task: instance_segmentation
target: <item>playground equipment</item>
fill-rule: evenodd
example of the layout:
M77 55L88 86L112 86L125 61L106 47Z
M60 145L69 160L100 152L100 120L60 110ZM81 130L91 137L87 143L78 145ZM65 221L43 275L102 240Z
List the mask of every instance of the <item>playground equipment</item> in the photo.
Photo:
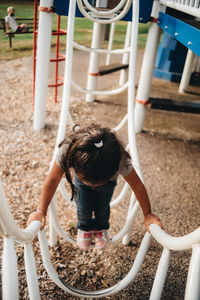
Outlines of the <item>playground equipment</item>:
M142 175L140 169L136 146L134 120L135 71L139 9L139 1L127 1L121 0L117 6L109 10L103 10L95 8L86 0L84 0L84 7L81 0L71 1L66 4L68 9L68 31L66 47L66 64L64 82L64 87L60 121L58 131L54 154L51 165L53 164L56 154L58 144L62 141L65 136L67 122L74 124L69 113L69 105L71 78L73 58L73 38L75 13L77 3L81 13L90 18L97 23L115 21L129 10L131 5L132 16L129 55L129 73L128 80L126 84L128 88L128 116L124 118L115 129L117 131L122 127L128 118L128 133L130 154L134 159L134 164L141 179ZM40 299L36 273L35 263L31 246L31 242L39 230L40 223L36 221L31 223L25 231L21 231L13 219L8 207L1 182L0 183L0 201L1 205L0 218L0 233L4 237L3 268L3 300L19 299L16 257L14 246L14 241L18 241L25 245L25 266L27 274L28 287L30 299L36 300ZM170 254L170 250L180 251L192 248L192 256L188 276L185 298L186 300L199 299L200 293L198 278L200 273L200 252L200 228L185 236L176 238L168 235L160 228L156 225L151 225L150 230L152 234L156 239L164 248L156 274L150 298L151 300L160 299L166 276ZM129 284L134 279L141 267L150 243L151 234L146 233L141 244L133 265L126 277L113 286L99 291L92 291L80 290L65 283L60 279L51 262L46 237L44 229L39 235L39 241L44 265L51 279L61 288L67 292L80 297L93 298L99 298L108 296L118 292ZM50 58L43 55L49 56L49 50L42 47L44 39L51 36L51 22L48 12L41 11L40 14L41 21L39 27L38 55L41 66L37 63L38 69L43 70L44 78L47 72L42 68L46 67ZM50 239L52 245L56 243L57 234L76 246L76 242L64 230L59 223L58 217L56 211L56 195L49 206ZM133 193L131 194L130 201L126 223L119 233L112 238L110 242L113 243L123 238L123 243L126 244L130 241L131 228L139 207L138 203ZM128 189L127 183L125 184L119 196L114 200L112 200L111 206L117 205L124 197ZM62 181L60 186L61 192L66 200L70 197L69 196ZM47 4L49 8L53 4L51 0L42 0L41 5ZM103 94L103 91L89 90L89 94ZM40 87L44 93L43 85L36 81L36 88ZM88 89L78 88L82 91L88 94ZM122 12L117 11L122 8L126 9ZM112 92L108 91L104 93L110 94ZM50 47L48 40L46 44ZM39 95L39 90L35 95ZM35 110L35 114L39 111Z
M137 93L135 109L135 124L136 132L141 132L145 118L146 106L149 102L149 97L152 79L153 77L155 62L160 34L160 28L168 33L188 48L188 53L182 80L180 86L180 91L185 90L191 74L190 70L191 66L191 62L195 54L200 57L200 34L199 27L200 5L198 0L192 1L186 1L182 0L178 1L174 0L155 0L152 12L153 21L150 26L145 49ZM189 18L183 20L176 17L169 14L165 13L167 7L174 9L179 12L183 12L189 15ZM190 19L192 15L193 20Z
M65 55L59 53L60 45L60 36L62 35L66 35L66 31L65 30L61 30L60 27L61 18L58 14L57 19L57 29L56 31L52 31L52 36L56 36L56 53L55 58L50 58L50 62L55 62L55 73L54 84L49 84L48 87L54 87L55 92L54 95L54 102L57 102L57 97L58 87L59 87L63 85L63 77L59 76L59 62L61 62L65 60ZM36 58L37 38L37 26L38 6L38 0L34 0L34 25L33 46L33 100L34 102L35 92L35 87L36 67ZM52 13L52 8L51 8L45 12ZM44 8L40 6L40 8L41 12Z

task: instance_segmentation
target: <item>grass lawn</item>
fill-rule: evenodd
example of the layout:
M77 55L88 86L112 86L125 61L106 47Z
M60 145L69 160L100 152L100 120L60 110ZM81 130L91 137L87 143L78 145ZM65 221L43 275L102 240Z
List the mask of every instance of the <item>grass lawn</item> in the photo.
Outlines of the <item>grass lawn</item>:
M32 55L33 50L33 34L19 34L15 36L12 40L12 49L9 48L9 41L7 36L3 34L3 30L1 28L0 33L0 60L8 60L26 56ZM16 11L16 16L20 18L34 18L34 1L19 1L1 0L0 5L0 18L4 18L7 14L7 6L14 6ZM87 20L84 18L76 18L75 23L75 30L74 37L75 41L86 46L90 46L91 42L92 32L93 25L91 21ZM127 22L117 22L116 26L114 39L113 48L123 48L126 30ZM138 44L139 48L144 48L145 43L148 29L148 24L139 24L139 35ZM60 49L64 51L65 47L66 36L60 36ZM67 17L61 16L61 28L66 30L67 26ZM56 30L57 20L57 16L55 13L53 16L53 30ZM56 43L56 37L52 37L52 51L54 51ZM104 41L103 46L106 47L108 42Z

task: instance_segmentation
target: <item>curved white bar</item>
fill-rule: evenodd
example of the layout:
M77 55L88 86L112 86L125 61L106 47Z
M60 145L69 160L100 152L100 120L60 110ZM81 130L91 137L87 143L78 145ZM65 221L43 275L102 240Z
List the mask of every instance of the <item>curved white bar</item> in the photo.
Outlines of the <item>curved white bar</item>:
M99 16L106 16L117 12L126 4L126 0L121 0L118 5L108 11L100 11L96 9L91 5L90 4L88 1L89 0L83 0L84 3L87 8L92 12L93 12Z
M58 233L61 236L67 241L71 243L75 246L77 245L76 241L71 237L68 234L61 226L57 215L55 204L56 203L52 202L49 208L50 213L51 217L51 220L53 228L57 234ZM110 243L112 243L112 244L123 238L123 236L127 234L129 231L135 218L139 208L139 206L138 202L136 202L131 210L129 215L124 226L120 231L120 232L111 238Z
M137 200L136 199L135 194L132 192L130 200L128 212L127 217L127 219L129 219L132 211L134 209L134 205L135 205ZM130 241L132 229L133 223L135 218L136 217L132 218L132 224L130 224L130 227L128 232L124 236L122 240L123 245L128 245Z
M127 121L128 119L128 114L125 115L125 116L119 124L120 125L118 125L114 128L112 129L117 132L118 131L122 128Z
M98 14L102 11L98 12L94 12L93 10L94 15L95 13L97 17L92 17L92 13L90 12L86 12L86 11L81 0L77 0L78 6L81 13L88 19L94 22L96 22L102 24L107 24L118 21L119 20L123 18L128 11L131 5L132 0L127 0L121 13L115 15L115 14L110 13L109 17L104 19L99 19L101 16L102 18L105 16Z
M19 228L18 224L14 220L9 208L5 195L3 187L1 180L0 181L0 204L1 208L0 213L0 223L3 233L4 236L13 236L17 241L24 242L28 242L34 239L34 238L37 234L40 228L41 224L39 221L35 221L30 224L27 228L23 230Z
M59 220L57 214L55 202L52 202L49 208L50 213L51 217L52 226L55 231L59 234L67 241L71 243L75 246L77 245L76 241L68 235L68 234L61 226L59 222Z
M89 90L81 87L72 80L71 81L71 82L74 87L75 88L81 92L86 93L102 95L113 95L118 94L122 92L126 89L127 89L128 85L128 82L126 83L122 86L116 89L110 90L98 91L100 90Z
M127 193L130 187L129 186L127 182L125 182L125 183L120 194L119 194L117 198L113 199L110 203L110 206L111 208L119 204L123 199Z
M90 48L79 44L75 42L73 42L73 44L74 48L78 49L82 51L89 52L103 53L110 54L122 54L130 52L130 47L129 47L122 49L116 49L110 50L106 49Z
M118 283L112 287L103 290L97 291L90 291L82 290L75 288L64 282L60 279L51 262L50 256L48 248L48 244L44 230L39 232L39 239L41 250L43 262L46 270L50 277L54 282L56 284L61 288L71 294L77 296L87 298L99 298L114 294L118 292L127 286L135 277L140 269L146 255L146 253L149 247L150 241L150 236L147 232L143 239L138 252L131 269L127 275Z
M125 226L123 227L119 233L112 237L111 242L112 244L123 238L129 231L131 228L134 220L136 216L139 209L139 205L138 202L136 202L133 207L130 213L130 214L127 219L126 222Z
M191 249L194 244L196 244L200 243L200 227L188 234L180 237L175 237L171 236L168 234L157 225L155 224L151 224L149 227L151 233L156 240L165 248L171 250L175 250L177 251Z
M65 185L65 180L66 179L62 178L59 185L59 189L63 197L66 201L70 202L71 197L69 193L67 191Z

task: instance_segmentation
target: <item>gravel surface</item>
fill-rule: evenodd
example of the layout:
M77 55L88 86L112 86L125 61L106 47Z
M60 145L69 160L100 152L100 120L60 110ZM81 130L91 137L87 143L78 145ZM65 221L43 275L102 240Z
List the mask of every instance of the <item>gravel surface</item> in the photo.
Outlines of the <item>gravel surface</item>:
M53 103L53 92L49 88L47 104L46 127L40 132L34 132L32 128L33 111L32 98L32 58L28 57L11 61L1 61L0 68L0 171L9 205L13 216L21 228L25 227L28 215L36 208L42 185L48 171L54 148L59 118L61 99L61 91L59 91L58 104ZM151 124L151 129L146 122L144 133L137 134L137 144L144 181L151 200L153 211L160 216L167 233L176 236L187 234L199 226L199 221L200 165L200 146L198 135L194 137L184 135L185 129L180 126L189 117L194 123L200 120L198 116L174 113L161 112L161 118L170 118L171 127L178 117L184 121L178 126L179 133L160 130ZM67 282L78 287L90 290L94 290L109 287L123 278L129 270L145 233L142 214L139 210L133 229L130 246L123 246L121 242L109 247L104 251L91 250L85 253L59 238L57 246L50 248L53 263L60 276ZM99 98L94 103L85 103L84 96L72 90L72 94L70 106L71 115L75 121L80 123L86 120L95 120L107 126L115 127L126 113L126 93L120 96ZM136 278L128 287L116 295L104 299L149 299L151 288L162 249L153 238L151 245L141 269ZM172 252L170 264L162 299L183 299L186 280L191 252ZM42 264L40 251L37 239L34 240L33 247L36 259L41 296L42 299L78 299L61 290L51 282ZM76 235L76 214L75 207L69 203L65 203L62 197L58 194L58 213L64 228L72 235ZM111 218L111 235L117 233L124 224L128 206L128 198L117 207L113 208ZM23 258L23 245L16 245L19 267L20 299L28 299ZM79 71L87 61L76 51L75 58L75 67L72 72L77 82L85 84L86 75ZM118 73L100 79L100 87L110 88L118 79ZM147 117L157 120L159 112L153 113L149 111ZM120 178L115 194L121 189L122 179ZM126 143L126 128L120 133ZM159 81L154 82L153 91L159 88ZM2 237L0 247L2 253Z

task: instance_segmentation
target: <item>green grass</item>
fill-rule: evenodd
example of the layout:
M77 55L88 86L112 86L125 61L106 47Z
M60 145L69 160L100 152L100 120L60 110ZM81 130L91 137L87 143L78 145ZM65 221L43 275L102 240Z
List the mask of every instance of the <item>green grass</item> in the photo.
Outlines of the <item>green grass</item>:
M28 56L32 55L33 51L33 34L22 34L16 35L12 40L12 49L9 48L9 41L7 36L3 34L3 30L1 28L0 33L0 60L7 60L19 58L24 56ZM16 11L16 16L20 18L34 18L34 6L33 1L19 1L1 0L0 7L0 18L4 18L7 14L7 6L14 6ZM76 18L75 23L75 27L74 40L79 43L84 45L90 47L91 43L93 24L92 22L83 18ZM114 39L113 48L123 48L126 30L127 22L117 22L115 30L115 34ZM144 48L145 43L148 29L148 24L139 24L139 35L138 44L139 48ZM65 46L66 36L60 36L60 51L65 51ZM67 29L67 17L61 16L61 29ZM56 30L57 22L57 17L55 13L53 16L53 30ZM55 35L52 39L52 51L55 51L56 38ZM103 41L103 47L107 47L107 41Z

